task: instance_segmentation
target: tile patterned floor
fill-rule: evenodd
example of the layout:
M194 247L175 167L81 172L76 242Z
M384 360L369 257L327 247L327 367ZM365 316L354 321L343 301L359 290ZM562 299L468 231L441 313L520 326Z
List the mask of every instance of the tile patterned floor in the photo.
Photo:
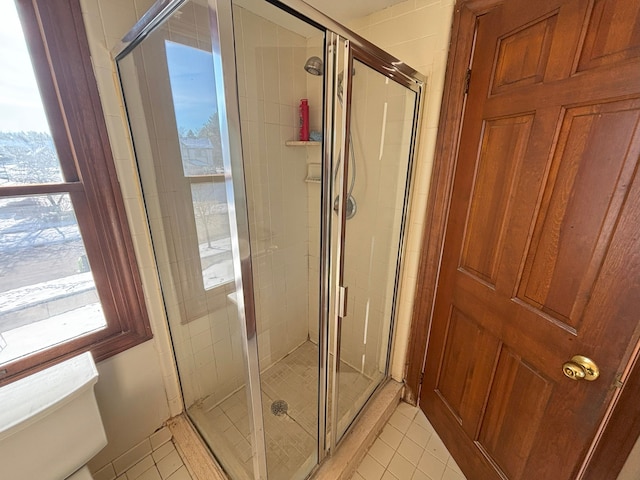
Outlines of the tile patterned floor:
M351 480L467 480L420 409L401 402L396 410L358 467L356 472Z
M93 473L94 480L193 480L188 471L173 442L171 433L168 428L164 427L147 439L98 471Z
M316 349L314 344L303 344L299 349L263 373L263 402L270 478L278 480L302 480L315 463L316 442L315 437L317 389ZM351 480L466 480L462 473L422 412L417 408L401 402L358 467ZM209 442L213 442L218 455L239 459L231 473L234 479L252 478L251 449L248 440L249 431L245 392L241 390L219 404L206 407L206 402L199 404L194 416L200 416L200 429ZM165 427L92 475L97 480L193 480L174 445L170 431ZM358 379L359 374L346 366L342 366L346 373L340 387L342 395L340 413L347 414L354 403L359 401L371 382ZM273 399L285 399L289 404L288 415L274 416L270 409Z
M311 342L305 342L293 352L263 372L261 376L262 386L263 414L267 447L267 461L270 478L281 480L302 480L316 463L317 439L317 346ZM205 400L189 408L189 413L203 436L227 471L235 478L252 478L252 457L246 394L243 388L218 404L211 405ZM354 406L362 405L375 386L372 381L346 364L342 364L339 389L339 418L352 418ZM286 415L276 416L271 411L271 405L276 400L285 400L289 407Z

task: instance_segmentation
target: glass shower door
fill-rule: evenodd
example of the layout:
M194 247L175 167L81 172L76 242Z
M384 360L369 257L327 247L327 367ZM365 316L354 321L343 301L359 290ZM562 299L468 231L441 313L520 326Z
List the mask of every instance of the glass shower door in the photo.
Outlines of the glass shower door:
M342 108L343 100L350 99L349 121L346 131L346 155L342 155L342 195L336 196L335 203L343 209L342 277L341 286L345 289L345 310L339 318L337 409L337 441L341 437L377 387L387 376L391 344L391 332L394 315L402 249L403 226L408 193L414 129L417 105L417 93L376 70L356 57L352 60L350 80L341 73L338 79L338 108Z
M322 137L324 71L323 66L325 31L263 0L233 0L233 26L247 211L260 374L259 393L262 405L268 479L305 479L318 462L318 395L319 373L318 327L319 321L320 179L313 176L319 171L322 153ZM300 139L299 106L304 98L309 106L309 125L316 141Z
M230 32L220 32L221 23L210 22L211 18L232 17L227 2L220 2L216 17L210 16L210 6L194 1L172 2L170 11L157 11L164 3L154 5L157 21L137 31L141 35L116 57L153 245L186 411L203 438L232 479L267 478L260 396L252 395L259 376L255 328L251 313L253 307L251 277L246 228L242 169L235 165L229 167L229 158L241 162L236 139L228 130L240 133L234 121L235 67L228 64L233 55L222 51L221 37L230 38Z

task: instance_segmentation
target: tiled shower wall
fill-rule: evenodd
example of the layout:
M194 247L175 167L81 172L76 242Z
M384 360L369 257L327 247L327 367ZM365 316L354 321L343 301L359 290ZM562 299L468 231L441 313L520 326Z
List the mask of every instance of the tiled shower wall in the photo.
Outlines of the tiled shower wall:
M143 182L148 217L153 236L156 260L161 277L164 301L171 328L176 357L181 375L186 406L213 394L221 399L245 383L240 331L235 305L228 296L234 289L232 282L207 293L199 289L200 261L195 246L198 242L192 223L190 185L179 180L183 175L176 132L175 116L171 102L172 94L167 76L166 56L164 46L164 39L204 50L211 50L208 16L204 6L188 2L177 14L133 52L136 57L138 88L130 88L131 82L125 84L131 124L134 132L138 164ZM198 296L194 296L197 291L203 292Z
M308 219L305 151L286 147L285 142L294 138L297 133L299 99L306 97L306 74L301 67L306 59L306 39L257 16L242 8L234 7L236 38L239 98L252 250L260 361L261 368L265 369L306 340L308 335ZM236 305L226 296L234 290L232 284L206 299L206 314L193 318L188 312L189 302L181 292L190 290L178 281L164 281L164 293L187 407L206 396L212 404L223 399L244 384L244 365ZM161 214L163 206L152 204L171 198L171 192L163 190L161 176L147 201L150 206L150 219L164 235L154 237L159 268L164 278L176 278L175 249L190 239L182 239L184 229L172 224L175 220ZM169 39L187 43L193 35L200 48L208 48L208 30L198 25L206 16L187 10L201 8L196 4L187 4L176 28L174 19L167 24ZM167 150L168 131L158 134L171 112L153 116L150 151L157 162ZM151 59L146 58L144 65L149 68ZM205 38L196 38L202 29ZM188 21L196 22L190 30ZM179 37L173 32L179 29Z
M320 252L321 233L320 228L320 200L321 187L320 183L307 183L308 209L309 226L308 231L309 252L308 307L308 327L310 340L318 344L319 324ZM306 46L306 55L302 64L296 64L296 68L304 73L307 86L307 97L309 102L310 124L310 130L323 133L323 92L324 76L315 76L304 72L304 63L306 59L315 56L324 58L324 36L316 35L307 39ZM308 164L315 165L315 172L320 172L320 163L322 159L322 146L310 146L305 149Z
M385 48L429 76L427 104L423 133L422 151L419 159L417 188L414 193L420 205L426 201L431 154L434 143L450 23L453 0L410 0L351 23L356 31ZM184 362L188 367L188 376L200 376L195 383L203 385L202 391L185 391L187 404L211 390L217 381L218 370L212 376L209 369L195 366L212 366L216 359L216 351L220 351L220 357L229 357L222 349L232 349L230 342L216 342L225 328L203 318L174 329L174 337L187 344L196 342L196 350ZM108 48L116 44L121 35L131 26L135 13L126 17L123 13L133 9L131 1L105 2L99 8L96 0L86 0L92 7L86 10L93 14L102 11L104 26L91 15L84 16L90 29L105 37ZM113 88L112 67L107 54L101 56L95 67L111 133L122 130L120 109L114 109L120 102L111 92ZM319 90L309 88L306 92L302 88L293 94L289 105L292 109L292 128L281 139L295 138L296 108L299 98L309 97L312 115L312 128L319 130L321 98ZM308 238L311 255L319 238L318 217L318 205L319 185L307 184L308 198L306 204L309 213ZM322 56L321 37L307 41L305 54L297 56L294 70L296 75L304 75L307 85L321 85L321 78L307 75L301 68L307 56L314 54ZM309 326L311 337L317 325L316 278L317 259L309 257ZM415 276L421 221L418 208L414 212L412 228L413 232L409 247L409 276ZM300 149L284 148L285 156L296 157L299 161L293 168L302 166L306 160L316 162L321 158L318 146ZM129 151L121 134L115 144L116 158L127 158L120 163L129 163ZM126 198L132 198L138 187L131 184L132 175L125 174L121 176ZM229 336L234 334L229 330L235 323L228 312L219 309L219 316L228 322ZM136 12L144 12L151 0L136 2ZM134 213L134 236L142 223L134 208L130 208ZM249 110L249 104L240 106L246 114L259 113L259 109ZM405 287L405 305L410 302L413 292ZM217 367L224 375L229 371L222 362ZM150 264L143 268L152 277L154 266ZM407 318L406 308L403 322L406 333ZM169 310L177 306L176 301L167 305ZM304 172L298 172L296 179L304 178ZM270 331L269 345L275 335ZM263 350L266 356L266 341ZM166 359L172 357L165 352ZM137 198L131 202L140 202Z
M395 272L395 244L390 243L391 237L397 238L400 220L405 176L400 166L406 166L412 119L412 103L405 98L402 87L391 88L380 75L367 68L356 67L357 71L353 79L353 105L351 126L356 162L356 178L353 195L357 203L357 214L346 223L345 284L349 287L348 316L342 324L342 359L356 369L369 375L384 367L386 346ZM309 184L310 252L309 287L309 331L311 340L317 343L318 333L317 306L319 251L319 222L313 219L320 219L319 184ZM307 76L310 105L321 107L322 102L321 77ZM323 58L323 37L317 36L307 40L307 56L315 55ZM321 131L321 108L311 111L311 125ZM309 162L321 162L320 147L308 147Z
M265 369L308 339L308 266L309 244L308 231L310 222L307 205L306 154L304 147L286 147L286 141L297 139L298 111L299 100L307 97L307 75L302 67L306 59L306 38L259 16L237 5L234 10L240 108L253 263L254 284L257 307L258 346L261 370Z

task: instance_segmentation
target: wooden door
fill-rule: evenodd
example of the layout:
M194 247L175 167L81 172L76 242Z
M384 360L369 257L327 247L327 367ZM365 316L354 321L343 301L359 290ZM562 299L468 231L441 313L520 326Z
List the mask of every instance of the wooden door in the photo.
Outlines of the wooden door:
M616 380L627 366L637 343L640 314L640 182L638 171L640 152L640 3L636 0L508 0L478 15L468 94L462 123L441 264L430 331L420 404L469 479L575 479L616 390ZM592 358L602 370L594 382L571 380L563 374L563 364L577 354Z

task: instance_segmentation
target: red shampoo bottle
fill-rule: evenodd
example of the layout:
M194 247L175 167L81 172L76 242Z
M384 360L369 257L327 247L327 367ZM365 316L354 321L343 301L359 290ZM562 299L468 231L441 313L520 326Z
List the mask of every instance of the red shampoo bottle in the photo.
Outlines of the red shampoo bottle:
M300 106L299 105L300 124L299 141L309 141L309 114L308 99L301 99Z

